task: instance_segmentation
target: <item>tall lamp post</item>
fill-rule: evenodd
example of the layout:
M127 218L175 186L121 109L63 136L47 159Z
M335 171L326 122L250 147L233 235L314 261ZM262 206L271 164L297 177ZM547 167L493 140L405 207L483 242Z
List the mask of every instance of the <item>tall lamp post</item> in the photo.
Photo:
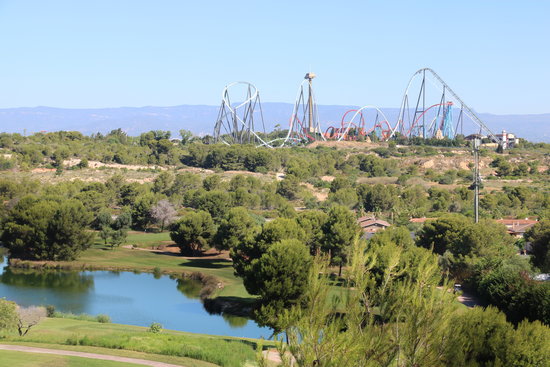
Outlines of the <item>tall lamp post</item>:
M477 138L473 142L474 166L474 179L473 183L474 193L474 209L475 223L479 223L479 190L481 183L481 179L479 171L479 148L481 144L481 140Z

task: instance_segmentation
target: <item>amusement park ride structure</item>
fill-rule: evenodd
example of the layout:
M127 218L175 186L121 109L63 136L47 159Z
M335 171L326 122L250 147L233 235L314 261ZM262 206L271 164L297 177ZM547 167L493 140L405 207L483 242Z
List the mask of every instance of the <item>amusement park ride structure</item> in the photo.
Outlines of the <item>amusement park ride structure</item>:
M222 102L214 130L214 140L229 145L247 143L258 146L277 147L309 143L313 141L323 140L347 141L376 139L386 141L398 136L442 139L446 138L453 139L459 134L463 134L465 128L484 135L500 145L506 144L495 135L447 84L432 69L424 68L414 73L409 82L403 96L397 120L393 125L378 107L368 105L360 108L347 111L337 126L330 126L322 133L312 82L316 75L308 72L299 88L286 136L270 140L266 134L260 102L259 92L252 84L245 82L231 83L223 89ZM238 85L245 86L244 102L232 105L229 92ZM453 109L459 109L458 114L453 115ZM255 125L261 125L263 130L257 130ZM408 104L413 96L414 105Z

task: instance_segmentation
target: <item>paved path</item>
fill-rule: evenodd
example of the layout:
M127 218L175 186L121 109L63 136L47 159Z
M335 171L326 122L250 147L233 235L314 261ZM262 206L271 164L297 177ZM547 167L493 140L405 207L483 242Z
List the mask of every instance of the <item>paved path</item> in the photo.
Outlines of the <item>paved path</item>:
M463 291L462 295L458 297L459 302L460 302L468 307L472 308L473 307L482 305L482 304L475 295L472 294L467 292Z
M5 350L26 352L33 353L49 354L80 357L87 358L129 363L137 364L155 367L182 367L181 365L177 365L154 361L141 359L131 358L116 356L74 351L61 350L40 348L17 345L6 345L0 344L0 350Z

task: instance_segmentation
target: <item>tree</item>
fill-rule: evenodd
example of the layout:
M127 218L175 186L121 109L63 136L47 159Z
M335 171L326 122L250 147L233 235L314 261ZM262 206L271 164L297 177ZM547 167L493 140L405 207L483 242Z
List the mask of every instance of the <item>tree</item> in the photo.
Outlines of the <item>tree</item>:
M109 210L105 209L102 209L97 215L95 219L93 224L95 229L101 229L106 226L111 226L112 222L112 216Z
M536 266L543 272L550 272L550 220L546 219L536 224L531 228L529 229L525 235L526 240L531 242L531 251L532 255L531 259L532 263Z
M167 193L169 196L178 195L182 195L186 192L190 190L197 189L201 186L201 181L200 176L189 172L184 172L184 173L176 175L174 181L172 185L169 189Z
M0 240L10 251L11 256L17 258L39 260L74 260L80 252L88 248L93 241L94 234L86 230L92 219L91 213L84 207L80 201L74 199L54 201L29 196L20 200L18 204L11 210L6 219Z
M339 190L335 192L330 192L328 196L328 200L329 202L348 207L349 209L356 207L358 204L358 197L355 189L351 188L345 188Z
M508 258L514 255L513 239L506 232L506 228L502 225L491 220L483 220L476 224L464 216L458 215L447 215L436 220L427 222L420 232L417 238L417 244L422 247L433 250L437 254L441 255L448 251L455 256L494 256Z
M94 234L86 230L92 220L92 214L83 206L81 202L74 200L67 200L59 205L59 207L49 222L47 233L48 244L47 258L57 260L73 260L84 250L90 247L93 241Z
M118 247L126 241L127 235L127 230L123 228L122 229L114 230L111 235L111 248Z
M323 230L324 236L322 249L327 253L329 253L333 264L339 266L339 274L341 274L342 267L346 260L347 250L354 240L355 237L359 235L360 231L360 228L353 213L345 207L341 206L333 206L328 213L328 219L323 226Z
M145 229L151 221L151 209L157 200L157 199L153 193L146 193L136 197L132 204L132 222L134 226L141 229Z
M225 215L231 206L231 197L229 193L224 191L215 190L205 192L199 196L194 199L194 208L205 211L209 212L212 217L216 220L221 220Z
M396 188L392 186L379 184L373 185L366 185L362 184L357 188L359 199L365 210L373 212L388 211L392 209L396 204L398 200L398 192Z
M287 305L294 303L303 293L307 284L307 277L312 260L307 248L302 242L296 239L286 239L273 244L260 258L255 267L257 271L250 275L259 277L260 288L258 292L262 300L268 302L272 300L282 300Z
M173 225L170 234L171 239L178 245L182 254L190 256L196 255L201 252L204 248L209 246L209 242L215 234L215 227L211 216L208 212L202 211L197 211L186 215L180 220Z
M321 249L324 236L323 227L328 220L328 215L320 210L308 210L300 213L297 218L297 222L303 230L304 232L303 242L310 248L310 253L313 255L317 254Z
M5 330L9 331L17 327L18 316L17 311L17 306L15 302L9 301L3 298L0 298L0 331Z
M106 225L102 227L99 233L100 238L103 240L104 240L104 244L107 245L109 238L111 238L113 231L111 227L107 225Z
M47 312L45 307L32 306L28 307L23 307L17 306L17 311L18 317L17 326L18 332L20 336L25 336L33 326L37 325L41 320L47 316Z
M124 208L124 209L116 218L112 224L111 227L116 230L123 229L128 229L131 227L132 223L132 214L130 208Z
M163 171L157 176L153 182L152 192L157 193L166 193L172 185L174 181L175 177L174 176L171 172L167 171Z
M334 178L334 179L330 184L330 192L334 193L342 189L345 189L352 188L352 183L349 177L346 177L341 176Z
M160 224L161 232L164 230L165 226L171 224L175 220L177 213L172 204L167 200L160 200L157 204L152 207L150 214L152 219L158 224Z
M283 180L278 182L277 187L277 194L278 194L289 200L293 200L296 199L300 189L300 183L299 179L295 176L291 174L287 174Z
M229 250L236 247L240 244L253 242L260 231L260 227L245 208L241 207L237 207L230 210L220 224L214 239L214 245L218 251Z
M207 176L203 181L203 188L208 191L218 190L221 189L222 182L221 177L222 176L217 175L213 175Z
M254 273L254 265L269 248L275 243L287 239L297 239L304 238L304 232L294 219L282 218L278 218L270 222L266 222L263 226L260 233L256 237L254 241L245 241L237 243L237 245L231 248L230 255L233 261L233 265L236 276L243 278L245 287L250 294L258 294L260 285L256 282L254 277L249 275Z
M194 136L192 132L188 130L184 129L180 129L179 132L181 139L181 144L183 145L187 145L193 141L194 140Z
M456 244L461 243L464 235L464 230L472 224L470 220L461 215L449 215L437 219L437 220L426 222L418 235L416 242L420 246L431 250L440 255L446 252L448 249L455 248Z
M378 232L369 240L369 244L378 246L382 247L390 244L394 244L405 249L410 248L414 246L414 241L411 237L410 231L405 227L392 226L383 231Z
M256 314L256 319L261 324L271 326L277 329L279 325L277 317L272 318L283 311L282 310L296 303L302 296L307 286L309 271L312 261L308 248L303 243L296 239L289 239L280 241L272 245L253 266L253 271L246 274L246 277L254 277L257 284L257 288L260 299L261 307Z
M402 249L394 245L396 252L389 257L393 259L382 267L382 283L373 282L371 270L377 261L377 256L373 249L365 250L364 242L356 239L351 246L350 257L341 292L333 296L332 302L327 301L334 290L328 274L327 263L320 258L316 258L309 274L308 285L299 305L294 305L288 310L282 311L277 320L284 327L289 343L280 345L279 351L285 367L294 366L298 367L315 366L323 367L342 366L443 366L443 351L449 344L449 320L455 308L455 297L444 287L437 289L442 279L435 256L422 249L421 259L414 268L408 264L403 268L407 271L395 272L395 264L401 262Z

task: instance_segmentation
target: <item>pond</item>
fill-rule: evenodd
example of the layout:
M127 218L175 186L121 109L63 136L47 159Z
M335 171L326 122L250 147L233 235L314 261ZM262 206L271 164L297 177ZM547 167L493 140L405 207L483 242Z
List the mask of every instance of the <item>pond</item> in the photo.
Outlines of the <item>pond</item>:
M254 338L268 338L271 334L271 329L259 327L253 320L237 316L209 314L204 308L198 296L201 286L200 282L186 279L175 279L165 275L156 277L152 274L146 273L99 271L44 271L13 269L0 265L0 298L4 297L23 306L38 305L54 305L57 311L88 314L92 315L105 314L109 315L114 323L142 326L148 326L153 322L161 323L165 329L170 329L197 333ZM0 264L6 263L0 255Z

